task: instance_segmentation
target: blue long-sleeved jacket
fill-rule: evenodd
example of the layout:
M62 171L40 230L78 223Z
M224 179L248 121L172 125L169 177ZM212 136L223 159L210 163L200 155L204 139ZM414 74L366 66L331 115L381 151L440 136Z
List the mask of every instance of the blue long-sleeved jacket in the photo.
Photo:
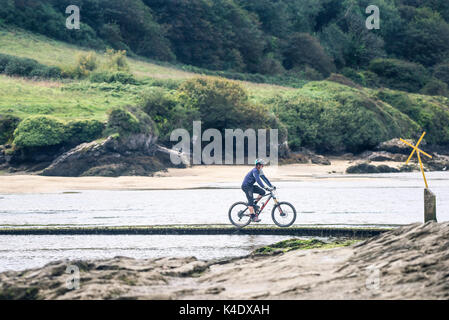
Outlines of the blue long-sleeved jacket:
M269 187L273 187L268 179L264 174L262 170L257 170L257 168L254 168L246 175L242 184L242 187L255 185L256 181L258 183L260 187L265 188L265 186L262 181L263 180Z

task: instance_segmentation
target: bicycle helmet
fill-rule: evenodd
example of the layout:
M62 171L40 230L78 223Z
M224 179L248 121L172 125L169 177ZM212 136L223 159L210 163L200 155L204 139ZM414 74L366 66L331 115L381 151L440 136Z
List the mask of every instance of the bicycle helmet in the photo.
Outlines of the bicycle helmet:
M265 160L261 159L256 159L255 162L256 167L258 165L264 165L266 164Z

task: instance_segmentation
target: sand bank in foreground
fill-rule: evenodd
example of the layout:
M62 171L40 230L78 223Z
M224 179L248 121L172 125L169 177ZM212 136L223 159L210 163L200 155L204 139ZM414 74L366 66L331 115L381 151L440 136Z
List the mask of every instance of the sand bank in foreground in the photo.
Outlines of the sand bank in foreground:
M166 172L160 172L151 177L134 176L110 177L49 177L34 175L0 175L0 193L4 194L13 193L49 193L79 190L134 190L157 189L183 189L209 187L219 183L240 183L246 173L250 170L251 166L215 166L196 166L185 169L170 169ZM333 165L298 164L284 165L276 168L267 166L264 170L266 174L273 182L282 181L297 181L325 176L329 178L337 174L343 174L348 166L354 164L346 160L331 159ZM381 162L392 167L398 167L402 163L394 162Z
M86 261L58 261L39 269L16 272L7 272L0 274L0 299L197 299L407 299L449 299L448 273L449 267L449 256L447 252L449 223L430 222L425 224L414 224L393 230L352 246L343 248L298 250L271 256L251 256L225 261L201 261L194 258L166 258L139 260L121 257L106 260ZM68 290L66 286L67 276L65 272L68 264L77 265L80 270L80 289Z

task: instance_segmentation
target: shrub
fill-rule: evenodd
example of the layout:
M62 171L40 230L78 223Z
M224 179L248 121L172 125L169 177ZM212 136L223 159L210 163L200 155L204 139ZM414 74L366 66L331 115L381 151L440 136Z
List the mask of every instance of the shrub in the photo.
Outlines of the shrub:
M61 69L58 67L50 66L46 66L41 64L34 60L26 58L22 58L8 55L0 54L0 73L4 72L6 74L12 76L32 77L43 78L61 78Z
M96 70L98 66L97 59L95 52L89 52L86 54L82 54L78 55L77 60L77 64L78 68L88 71L92 71Z
M383 85L390 88L412 92L417 92L425 85L429 78L429 75L426 69L421 65L395 59L375 59L371 61L368 69L378 75Z
M105 126L103 123L97 120L77 120L69 122L66 126L66 142L71 145L76 145L85 142L89 142L94 140L100 138Z
M0 73L3 73L6 67L10 60L10 57L12 57L7 55L1 54L0 55Z
M165 88L171 90L177 90L182 82L182 80L166 79L155 79L149 81L148 84L152 86Z
M108 49L106 52L106 56L107 62L106 60L105 68L109 70L118 71L129 72L130 70L126 57L126 51L124 50L118 50L116 51L112 49Z
M399 135L407 137L418 127L415 123L392 107L369 97L361 90L330 82L317 82L308 84L297 92L275 98L272 103L272 107L279 118L287 127L289 144L293 150L303 147L311 148L321 152L358 152L375 147L379 143Z
M39 66L39 64L34 60L25 58L11 57L9 61L4 70L4 73L11 76L25 76L23 77L29 76L31 72Z
M335 69L332 59L327 55L317 39L310 35L305 33L294 33L289 40L289 45L286 49L284 56L285 56L284 65L287 69L291 69L297 66L303 66L301 67L309 66L319 71L325 77L329 76Z
M362 86L366 87L370 87L374 88L379 86L380 84L380 80L378 76L374 73L370 71L361 71L357 72L357 71L351 68L343 68L341 72L346 77L350 79L355 83Z
M72 68L72 67L67 68L66 72L65 73L66 75L72 78L84 78L88 76L92 71L96 70L98 66L96 53L92 52L90 52L86 54L79 54L77 57L77 61L76 66Z
M426 141L430 144L449 144L449 110L443 105L436 103L434 98L430 98L422 96L409 95L405 93L388 90L381 90L376 95L377 98L388 103L405 114L414 121L424 130L428 133L426 136Z
M49 116L33 116L21 121L14 133L14 140L13 142L16 146L26 148L35 147L52 146L62 144L66 139L65 127L64 123L57 119Z
M0 115L0 144L5 144L11 141L13 138L14 131L19 123L20 123L20 119L14 116L10 115Z
M448 91L448 85L444 82L437 79L433 79L427 83L421 90L420 92L423 94L435 96L447 96L449 92Z
M126 107L117 107L110 110L108 120L104 134L109 135L117 133L122 137L132 134L141 133L146 133L157 134L157 130L151 118L139 107L128 106Z
M146 92L145 92L142 98L142 107L143 111L151 117L155 122L160 133L162 140L168 141L170 133L174 128L172 128L173 120L177 117L174 113L176 103L175 99L171 95L161 88L155 88Z
M214 128L219 130L223 130L227 128L238 128L261 127L266 126L268 119L268 111L262 107L250 103L247 93L241 85L233 81L216 78L203 77L185 81L180 87L177 92L177 100L184 109L191 111L191 115L197 113L202 121L205 128Z
M444 82L448 85L449 85L449 63L445 63L447 64L441 64L436 66L433 73L434 77Z
M133 75L127 72L120 71L116 72L108 71L98 71L100 72L95 72L91 74L89 78L91 82L99 83L106 82L104 83L109 83L118 82L124 84L138 84L138 82Z
M304 75L305 79L313 81L316 81L323 80L323 75L319 72L313 68L306 66L304 71Z
M364 81L363 76L355 70L351 68L346 68L348 67L341 69L341 73L346 77L350 79L356 83L360 85L364 85Z
M140 128L138 119L131 113L123 108L113 108L109 113L109 115L106 129L110 132L116 132L122 135L123 134L138 133Z
M381 84L381 82L378 76L374 73L370 71L362 71L360 74L363 80L362 79L363 86L374 88L376 88L380 86Z

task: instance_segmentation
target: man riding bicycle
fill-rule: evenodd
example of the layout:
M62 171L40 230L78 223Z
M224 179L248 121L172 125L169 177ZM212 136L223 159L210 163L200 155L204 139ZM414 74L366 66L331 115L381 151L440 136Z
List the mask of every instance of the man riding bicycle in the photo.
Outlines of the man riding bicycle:
M265 190L272 191L274 188L268 179L264 174L262 169L266 162L262 159L257 159L255 162L255 166L245 177L241 187L245 194L248 200L248 207L251 215L252 221L257 222L262 221L258 217L257 213L254 209L254 201L253 194L255 193L259 194L258 199L257 197L256 202L260 200L265 194ZM263 184L262 180L269 186L267 187ZM255 185L256 181L259 186Z

